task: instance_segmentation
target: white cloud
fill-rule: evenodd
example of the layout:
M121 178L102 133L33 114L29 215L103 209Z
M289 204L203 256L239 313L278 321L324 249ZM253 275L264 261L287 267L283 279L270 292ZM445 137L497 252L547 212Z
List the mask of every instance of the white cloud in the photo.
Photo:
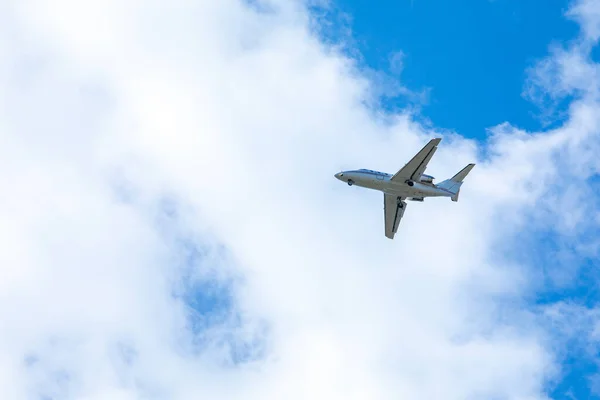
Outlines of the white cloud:
M310 17L302 3L280 0L252 6L232 0L216 2L47 2L23 0L4 4L1 50L0 147L4 193L1 200L0 307L0 397L25 398L36 393L57 398L135 398L304 399L308 398L385 399L544 398L545 382L557 371L549 334L524 308L531 265L516 265L495 251L531 228L556 224L570 229L585 218L556 205L579 196L563 197L560 192L574 175L584 179L598 167L591 148L597 145L597 105L592 98L573 105L566 126L551 132L527 134L507 124L494 128L486 159L478 159L478 144L458 136L446 136L429 170L441 179L474 160L478 163L457 203L433 200L410 205L395 242L383 238L382 196L341 186L332 176L341 167L365 167L394 172L436 132L421 127L408 115L382 116L363 105L378 92L347 57L322 44L310 31ZM187 289L211 287L233 297L231 311L200 317L186 307ZM231 349L252 354L247 362L231 362ZM202 253L190 266L184 256L192 245ZM559 75L553 87L582 86ZM555 202L543 202L549 192L557 196ZM165 200L175 209L166 213Z
M578 0L580 1L575 1L567 12L566 15L579 23L583 32L582 39L585 41L590 41L594 42L600 39L600 2L596 0Z

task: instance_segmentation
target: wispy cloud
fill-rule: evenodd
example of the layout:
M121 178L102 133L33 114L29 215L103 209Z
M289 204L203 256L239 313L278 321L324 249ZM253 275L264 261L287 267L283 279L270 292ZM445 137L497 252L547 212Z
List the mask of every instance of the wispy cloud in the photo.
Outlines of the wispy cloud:
M417 124L408 113L390 116L364 105L379 89L346 53L324 43L311 26L311 16L302 3L280 0L250 4L233 0L194 2L44 2L23 0L3 4L0 49L0 160L4 193L0 201L1 276L0 397L130 398L309 399L546 398L546 383L560 372L555 344L566 345L562 337L555 338L529 297L537 264L512 256L517 238L557 225L581 241L576 225L597 222L564 205L580 205L580 191L597 170L598 103L584 79L595 66L576 45L541 62L539 83L551 94L578 89L585 93L570 106L568 120L561 128L541 133L522 132L509 124L493 128L490 141L483 144L448 134L429 169L439 179L452 174L469 162L478 162L457 203L433 200L410 206L395 241L384 240L381 196L339 186L332 176L342 164L395 172L437 130ZM544 70L575 71L544 79ZM544 251L543 243L534 242L532 251ZM572 323L563 311L560 325ZM586 257L575 252L574 264Z

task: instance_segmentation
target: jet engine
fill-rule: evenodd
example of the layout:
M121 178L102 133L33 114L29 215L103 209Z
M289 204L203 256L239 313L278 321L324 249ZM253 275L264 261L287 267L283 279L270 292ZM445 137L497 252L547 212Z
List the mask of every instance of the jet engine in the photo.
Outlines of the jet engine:
M436 179L432 176L424 174L422 174L420 178L420 182L427 183L433 183L433 180Z

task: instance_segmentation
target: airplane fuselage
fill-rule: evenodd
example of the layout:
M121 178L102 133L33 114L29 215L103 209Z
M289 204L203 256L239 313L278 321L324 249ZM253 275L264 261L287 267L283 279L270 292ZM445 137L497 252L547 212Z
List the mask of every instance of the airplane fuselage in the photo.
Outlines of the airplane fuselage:
M454 202L458 201L460 190L465 178L476 164L470 163L460 171L450 178L434 184L434 177L423 173L436 150L441 138L434 138L429 141L419 152L394 175L366 169L343 171L333 176L351 186L353 185L383 192L385 237L393 240L407 207L406 200L423 202L426 197L448 197Z
M336 178L349 184L380 191L384 193L404 198L444 197L452 197L453 193L438 187L433 183L412 181L408 182L400 181L401 182L391 181L391 174L370 170L363 169L346 171L335 174Z

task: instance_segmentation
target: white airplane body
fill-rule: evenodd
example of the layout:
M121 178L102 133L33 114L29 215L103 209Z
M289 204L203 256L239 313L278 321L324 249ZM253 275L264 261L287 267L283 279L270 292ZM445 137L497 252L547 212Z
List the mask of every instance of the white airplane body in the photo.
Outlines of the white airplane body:
M405 210L407 204L404 199L423 202L425 197L450 197L452 201L457 202L462 183L475 164L469 164L451 178L437 184L433 183L434 177L423 173L436 150L441 139L437 138L432 140L400 170L394 175L386 173L364 169L344 171L335 174L336 179L347 182L350 186L354 185L383 192L384 196L385 236L389 239L393 239Z

